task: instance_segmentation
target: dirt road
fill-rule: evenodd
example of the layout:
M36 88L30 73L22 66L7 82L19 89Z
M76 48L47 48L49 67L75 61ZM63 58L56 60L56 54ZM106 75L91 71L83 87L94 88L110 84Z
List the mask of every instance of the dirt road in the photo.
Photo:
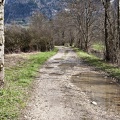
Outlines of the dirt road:
M63 47L59 47L59 51L57 54L47 61L45 65L41 68L39 72L40 74L36 81L32 94L33 94L29 101L27 106L20 120L120 120L120 116L119 112L115 114L114 112L109 110L109 112L100 105L95 101L91 100L87 93L86 94L85 90L78 86L77 87L77 82L75 83L73 79L76 77L80 79L77 75L86 72L96 73L100 75L100 73L98 73L82 63L78 58L76 54L71 48Z

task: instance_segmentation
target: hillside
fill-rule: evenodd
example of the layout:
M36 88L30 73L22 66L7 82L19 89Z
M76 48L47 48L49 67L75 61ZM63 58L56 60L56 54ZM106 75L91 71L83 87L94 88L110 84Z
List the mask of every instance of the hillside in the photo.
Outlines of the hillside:
M60 11L63 8L64 4L61 0L6 0L5 7L5 23L9 23L15 21L16 21L20 22L25 23L29 21L29 17L36 11L40 11L44 14L49 18L50 18L56 14L56 12Z

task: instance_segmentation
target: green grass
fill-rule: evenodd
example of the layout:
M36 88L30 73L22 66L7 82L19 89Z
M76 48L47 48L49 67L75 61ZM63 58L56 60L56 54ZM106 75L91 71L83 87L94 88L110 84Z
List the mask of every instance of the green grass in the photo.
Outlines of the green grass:
M92 45L92 49L96 51L103 51L104 49L104 45L100 43L95 43Z
M24 108L26 105L26 101L29 96L27 91L31 88L33 81L34 83L35 76L39 73L36 71L38 71L40 67L47 59L56 54L57 50L56 50L49 52L45 52L34 54L29 56L28 60L21 65L19 65L6 69L5 73L5 77L6 79L4 88L0 90L0 120L17 120L20 113L20 110Z
M75 50L80 58L81 58L89 65L95 66L95 67L108 73L110 74L108 75L112 75L111 76L116 78L119 80L120 80L120 68L113 65L105 62L99 58L91 54L89 54L80 50L76 49Z

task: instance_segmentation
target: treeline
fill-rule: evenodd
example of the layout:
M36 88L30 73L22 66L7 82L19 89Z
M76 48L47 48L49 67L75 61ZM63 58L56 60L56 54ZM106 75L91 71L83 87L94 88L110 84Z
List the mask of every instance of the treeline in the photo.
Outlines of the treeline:
M30 26L24 27L23 26L14 24L10 25L6 25L5 28L5 51L6 53L21 52L39 51L48 51L53 49L54 48L53 41L53 36L52 34L50 21L47 20L43 15L39 13L35 13L31 18Z
M109 62L116 63L120 65L120 20L119 13L120 15L119 4L119 0L70 0L68 3L68 0L67 1L67 7L62 11L61 11L51 20L46 19L42 14L38 13L36 13L32 16L30 24L27 28L22 28L24 27L14 25L6 27L5 32L6 41L5 44L5 51L8 52L17 52L21 51L24 52L37 50L41 51L45 51L53 49L54 45L68 45L77 47L87 52L91 52L91 47L95 42L99 42L103 44L105 49L104 52L104 59Z
M92 44L95 42L103 42L101 43L105 46L104 55L104 59L107 61L120 64L120 22L119 13L120 15L119 4L120 6L119 0L112 0L114 1L108 0L72 0L68 3L68 7L63 11L57 14L56 18L54 20L54 26L56 30L55 36L57 40L57 44L69 44L70 46L74 46L79 48L87 52L90 52Z

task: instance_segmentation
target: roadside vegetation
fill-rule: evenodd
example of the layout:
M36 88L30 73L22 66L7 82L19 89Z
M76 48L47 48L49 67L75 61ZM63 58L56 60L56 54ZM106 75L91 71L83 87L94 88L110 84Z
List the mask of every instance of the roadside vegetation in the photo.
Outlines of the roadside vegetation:
M96 56L92 54L89 54L81 50L79 50L78 48L76 49L75 50L80 58L82 58L84 62L91 66L94 66L96 69L101 70L106 72L112 77L116 78L118 81L119 83L120 81L120 68L116 65L106 62L103 60L102 60Z
M13 24L5 25L5 53L15 53L24 52L41 51L49 51L54 49L54 43L52 33L51 27L52 29L52 24L50 22L43 14L37 12L33 14L30 20L30 25L26 26L19 25L14 23Z
M26 105L26 100L28 99L29 95L29 89L31 88L32 84L34 81L35 77L38 73L38 71L41 65L50 57L54 55L57 51L56 48L54 51L46 52L38 52L33 54L31 53L24 53L23 55L19 55L22 57L15 56L18 57L15 61L15 57L14 55L11 59L11 61L7 60L6 59L6 64L13 64L13 62L14 62L17 64L13 65L6 66L5 73L5 77L6 79L4 87L0 90L0 120L16 120L19 114L20 114L20 110L23 109ZM9 59L9 57L5 58L8 59ZM19 60L18 58L20 58L20 62ZM13 59L14 61L12 61ZM24 56L26 57L23 57Z
M104 50L104 45L101 43L94 43L92 46L92 48L94 51L103 52Z

